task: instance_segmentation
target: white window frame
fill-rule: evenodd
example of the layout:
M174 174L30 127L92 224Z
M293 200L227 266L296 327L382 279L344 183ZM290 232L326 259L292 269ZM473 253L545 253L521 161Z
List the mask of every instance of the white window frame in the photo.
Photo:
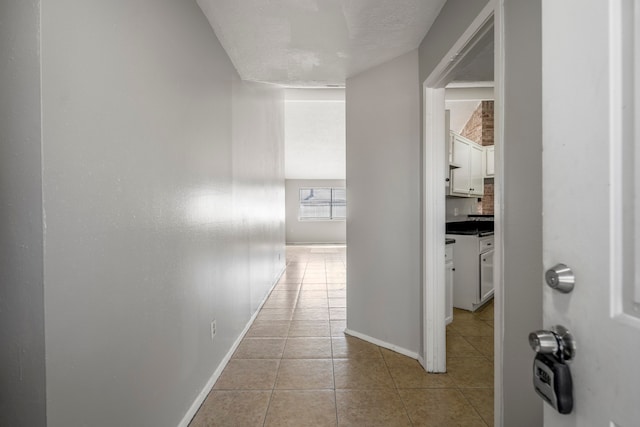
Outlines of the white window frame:
M335 190L340 190L345 191L345 208L346 206L346 187L340 187L320 186L318 187L300 187L298 191L299 198L298 203L298 220L306 222L313 221L321 222L326 221L346 221L346 215L342 216L334 217L334 205L336 205L334 195ZM330 194L329 205L329 217L319 217L301 216L302 201L302 192L309 190L329 190Z

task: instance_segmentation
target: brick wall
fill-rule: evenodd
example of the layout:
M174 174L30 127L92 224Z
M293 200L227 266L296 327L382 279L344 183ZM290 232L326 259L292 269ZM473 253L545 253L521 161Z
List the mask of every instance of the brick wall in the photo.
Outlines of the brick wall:
M474 111L461 132L461 135L483 146L487 146L494 145L494 101L481 101L475 111ZM485 179L484 186L484 194L481 205L481 214L494 214L494 179Z
M488 178L484 180L484 196L482 197L481 208L482 214L494 214L494 178Z
M481 145L485 146L494 145L494 101L481 101L482 130Z

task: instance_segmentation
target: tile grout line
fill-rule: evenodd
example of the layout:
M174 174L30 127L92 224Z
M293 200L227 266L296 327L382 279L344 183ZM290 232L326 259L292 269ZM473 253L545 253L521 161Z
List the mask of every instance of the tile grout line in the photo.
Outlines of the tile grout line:
M489 388L485 387L463 387L459 386L455 380L453 382L459 392L467 403L487 427L489 425L482 415L479 412L475 405L472 403L464 392L465 389L491 389L493 392L493 386ZM460 334L464 341L468 343L471 347L479 353L481 357L473 357L473 359L483 359L491 364L492 364L492 361L470 342L466 338L471 335L464 335ZM473 318L473 322L480 322L486 324L486 320L478 319ZM461 359L467 359L466 357Z
M410 416L406 404L404 400L400 394L397 382L393 375L392 376L391 370L386 358L384 356L380 347L378 346L378 350L381 354L384 363L388 373L392 380L394 385L395 391L402 405L408 420L411 426L414 425L413 421Z
M292 311L289 322L289 325L287 329L286 337L285 337L283 350L278 362L278 367L276 371L276 374L272 388L269 400L263 421L263 427L265 427L267 418L273 399L275 389L282 364L282 361L286 348L288 337L289 332L291 327L291 320L293 316L293 311ZM288 263L285 269L285 274L288 267ZM267 301L271 298L270 294ZM295 311L295 305L294 308Z
M463 389L460 389L460 392L463 397L468 404L473 410L476 414L482 421L485 425L486 426L488 427L488 424L476 408L468 398L463 391Z
M328 294L328 285L326 276L327 272L326 261L325 263L325 289L327 300L327 310L329 317L329 337L331 348L331 359L333 382L333 390L334 396L335 414L336 426L339 426L338 403L336 381L334 357L333 340L333 335L331 327L331 319L330 310L328 302L329 295Z

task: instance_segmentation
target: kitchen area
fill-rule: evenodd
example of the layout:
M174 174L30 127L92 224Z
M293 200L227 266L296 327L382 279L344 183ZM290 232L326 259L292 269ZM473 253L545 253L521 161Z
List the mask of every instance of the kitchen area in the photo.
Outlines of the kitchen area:
M446 324L452 323L456 309L474 312L488 305L493 300L494 290L493 259L495 246L494 237L494 165L493 100L486 99L465 102L447 101L447 127L450 131L447 140L446 170L448 174L446 180L446 243L445 248ZM458 88L452 88L451 92L455 93Z

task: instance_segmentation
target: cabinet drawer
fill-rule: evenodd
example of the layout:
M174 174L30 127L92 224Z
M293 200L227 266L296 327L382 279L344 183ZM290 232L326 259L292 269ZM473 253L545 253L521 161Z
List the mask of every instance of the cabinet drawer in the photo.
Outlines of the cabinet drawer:
M445 245L445 263L453 262L453 244L447 244L449 245Z
M494 238L492 235L492 237L480 239L479 244L479 250L481 253L494 248Z

